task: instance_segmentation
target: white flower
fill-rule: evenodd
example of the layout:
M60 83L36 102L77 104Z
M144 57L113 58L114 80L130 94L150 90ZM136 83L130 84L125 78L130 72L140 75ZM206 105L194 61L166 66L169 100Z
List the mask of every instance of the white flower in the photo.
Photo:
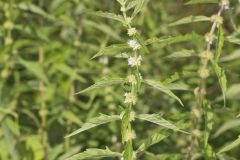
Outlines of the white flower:
M125 136L125 140L126 142L135 138L136 138L136 134L134 130L132 130L128 129Z
M137 32L136 28L129 28L128 31L128 35L131 36L135 35Z
M128 41L128 45L132 48L134 49L132 50L136 50L140 49L141 46L140 45L136 40L133 39Z
M125 100L124 103L132 103L133 105L136 104L136 100L137 100L135 95L132 93L125 93L124 96L125 96Z
M134 75L128 75L127 78L128 82L132 84L137 84L137 83L136 79Z
M136 56L128 58L128 65L130 65L132 67L136 66L140 66L141 65L142 57L140 56Z
M211 45L213 42L214 36L209 33L206 33L205 36L205 41L209 44Z
M229 0L222 0L220 4L222 7L223 5L223 8L227 10L228 8L229 10Z

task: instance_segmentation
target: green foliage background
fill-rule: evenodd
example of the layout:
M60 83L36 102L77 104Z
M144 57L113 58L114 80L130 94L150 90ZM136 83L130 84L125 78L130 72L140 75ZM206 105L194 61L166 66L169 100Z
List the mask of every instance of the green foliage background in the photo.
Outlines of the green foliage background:
M121 23L100 17L91 13L97 11L107 11L120 15L120 8L117 2L112 0L0 0L0 7L0 76L0 160L48 160L64 159L87 148L104 148L108 146L112 151L122 152L120 123L116 121L87 131L69 138L64 137L82 126L84 122L99 115L99 113L110 115L120 114L122 110L124 91L127 87L123 85L116 85L76 95L75 94L91 85L96 81L110 77L120 77L125 78L128 68L126 60L121 58L115 58L114 50L104 51L110 56L103 56L90 60L94 55L103 48L112 44L127 43L128 38L126 30ZM184 130L190 132L192 113L195 103L193 91L198 82L197 72L200 64L198 56L205 47L203 35L211 28L211 22L199 22L176 26L169 26L169 24L179 19L192 15L204 15L209 17L217 12L219 5L212 3L208 4L184 5L186 1L180 0L146 0L141 12L134 19L133 24L145 40L156 37L161 38L189 34L190 38L181 42L154 43L148 46L150 53L143 56L143 66L141 66L141 72L144 78L158 80L165 83L174 82L178 89L173 91L184 102L184 108L169 96L145 87L141 89L138 103L134 108L135 113L158 113ZM230 7L224 14L224 21L223 28L225 36L225 42L220 59L220 64L227 76L226 108L223 104L223 100L217 77L211 69L211 75L207 80L207 96L212 105L213 125L209 141L214 151L218 152L224 146L237 139L240 134L240 119L236 118L240 111L240 48L240 8L239 1L232 0ZM166 131L159 127L146 122L136 121L133 126L137 135L134 146L139 146L143 140L157 130L168 132L169 136L149 149L140 159L149 160L153 159L176 160L185 159L187 154L191 139L190 135L177 132ZM240 147L236 147L222 155L219 159L240 160Z

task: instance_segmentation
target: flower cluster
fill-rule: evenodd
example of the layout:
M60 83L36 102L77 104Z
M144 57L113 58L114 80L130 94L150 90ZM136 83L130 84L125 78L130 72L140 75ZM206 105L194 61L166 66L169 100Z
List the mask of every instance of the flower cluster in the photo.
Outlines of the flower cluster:
M131 36L135 35L137 32L136 28L129 28L128 31L128 35Z
M128 65L130 65L132 67L136 66L140 66L141 65L142 57L140 56L135 56L133 57L129 57L128 60Z
M226 10L229 9L229 3L230 5L229 0L222 0L220 4L222 6L224 6L222 7Z
M128 41L128 44L133 50L137 50L141 48L140 44L134 39L132 39Z
M136 96L132 93L125 93L124 96L125 96L125 100L124 103L129 103L135 105L137 100Z
M208 44L212 45L214 38L214 36L212 34L208 33L206 33L205 36L205 40Z
M128 75L127 77L127 81L133 85L137 84L137 82L135 76L131 74L132 75Z

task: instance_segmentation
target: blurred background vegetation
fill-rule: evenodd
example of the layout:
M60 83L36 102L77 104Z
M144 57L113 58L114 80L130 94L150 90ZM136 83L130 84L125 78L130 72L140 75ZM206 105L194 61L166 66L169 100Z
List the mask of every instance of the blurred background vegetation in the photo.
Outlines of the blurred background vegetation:
M80 95L73 95L77 92L87 87L96 81L105 77L125 77L127 69L125 60L104 56L96 59L90 60L100 49L114 43L126 43L128 39L126 31L120 23L88 14L89 11L106 11L120 14L120 8L116 1L112 0L0 0L0 7L0 74L0 160L62 160L71 155L89 148L104 148L108 145L112 150L121 152L122 148L121 144L120 123L116 122L93 129L67 139L63 137L77 129L87 120L102 113L109 114L120 114L124 91L121 86L109 87ZM162 93L145 88L142 88L138 104L134 109L138 113L160 113L186 130L189 130L191 123L191 112L195 103L193 91L197 84L197 71L199 67L199 59L194 56L180 58L168 57L170 55L184 49L192 50L197 55L202 51L205 45L204 41L200 38L186 42L169 45L157 43L149 46L150 54L145 55L141 70L143 77L165 81L170 79L176 81L186 88L185 91L174 91L183 101L186 107L181 107L178 103ZM218 150L228 143L234 141L240 133L240 119L236 118L240 111L240 25L240 3L236 0L232 0L230 9L224 13L224 31L226 40L220 62L226 73L228 79L227 106L223 107L221 91L214 73L208 79L208 97L212 102L214 117L214 124L210 139L210 143L214 149ZM211 24L207 22L202 22L173 27L169 27L169 24L183 17L191 15L201 15L210 16L216 13L219 8L218 4L184 5L186 1L180 0L147 0L141 12L134 20L133 24L141 33L145 40L150 38L174 35L182 35L194 32L203 36L210 28ZM151 153L158 154L159 159L174 160L184 159L191 139L189 135L174 132L169 138L149 149L149 153L143 156L142 159L152 160ZM157 126L146 123L133 122L137 134L136 143L150 134ZM240 160L240 148L238 147L224 154L226 159Z

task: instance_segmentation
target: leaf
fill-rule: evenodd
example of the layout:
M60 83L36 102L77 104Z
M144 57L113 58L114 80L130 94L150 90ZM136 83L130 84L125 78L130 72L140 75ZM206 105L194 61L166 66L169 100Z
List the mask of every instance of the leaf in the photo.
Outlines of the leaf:
M224 107L225 105L226 97L227 85L227 81L225 73L223 69L213 60L211 61L215 72L218 78L219 83L221 88L224 101Z
M77 74L76 70L73 69L75 68L72 68L66 64L62 64L64 63L60 64L55 64L54 66L57 70L70 76L71 78L79 80L81 82L86 82L86 80L81 76Z
M109 86L115 85L116 84L120 84L126 82L126 80L122 78L109 78L111 79L102 80L97 82L91 86L75 94L82 94L82 93L97 89L102 88Z
M73 136L82 132L90 129L100 125L108 123L113 121L120 120L120 116L118 115L110 115L112 116L102 114L98 117L96 117L91 119L87 122L83 124L83 126L79 129L73 132L65 137L66 138Z
M149 45L155 43L167 43L168 45L176 43L190 41L195 40L199 40L203 39L203 36L195 33L193 33L195 32L183 35L167 36L160 38L152 38L145 41L145 45Z
M144 0L137 0L137 2L136 6L132 15L133 18L140 12L143 6L144 2Z
M49 82L47 76L46 76L42 66L37 62L27 61L24 60L19 58L19 63L22 65L33 74L38 78L48 84Z
M159 81L147 80L143 80L143 83L147 84L152 87L159 90L168 95L176 100L183 106L184 106L181 100L169 89L165 86Z
M127 11L131 9L137 5L138 1L139 0L133 0L130 2L129 3L126 8L126 12Z
M62 113L63 117L66 119L79 125L82 125L82 122L73 112L69 111L65 111L63 112Z
M182 82L174 82L176 83L171 83L164 85L170 90L181 90L186 91L190 90L188 85Z
M23 3L19 3L17 6L18 8L25 11L29 11L33 13L37 14L49 19L53 19L55 18L51 15L46 13L43 9L32 3L26 2L21 2Z
M175 59L182 58L183 58L195 56L197 55L192 55L196 52L194 50L190 50L182 49L184 50L174 52L171 54L165 57L166 58L177 58Z
M210 17L202 16L187 16L189 17L185 17L177 21L170 24L168 25L171 26L175 26L189 23L198 22L207 21L211 21L211 18Z
M217 0L191 0L186 3L184 4L187 5L192 5L197 4L210 3L219 3L219 1Z
M84 20L83 23L87 26L89 26L97 29L107 34L108 35L109 35L118 40L122 39L121 38L116 31L115 31L110 27L109 26L104 24L98 23L92 21L86 20Z
M232 36L228 36L228 38L227 36L225 40L231 43L235 44L240 45L240 39L238 37Z
M175 131L183 132L184 133L188 133L184 131L179 128L168 121L164 119L157 114L139 114L141 115L137 115L136 118L150 122L164 127L170 129L174 130Z
M114 13L105 12L101 11L98 11L94 12L89 12L89 14L96 16L98 16L114 20L118 21L124 24L125 24L125 20L124 20L123 16L114 14Z
M221 62L227 62L236 60L240 59L240 49L236 49L238 50L232 51L234 52L226 56L221 58L220 61Z
M123 51L130 48L129 45L125 44L115 44L108 46L102 49L90 59L93 59L100 56L105 55L114 55L118 54Z
M216 154L220 154L228 151L231 150L239 145L240 145L240 137L239 135L238 139L237 139L224 147Z
M144 141L138 149L137 151L140 152L144 151L151 146L156 144L163 140L164 139L168 137L168 135L164 135L157 132L155 133L146 139Z
M220 26L219 24L217 37L216 48L215 60L217 63L221 54L224 43L224 34L223 29L221 24Z
M226 122L217 130L213 136L215 138L219 136L225 132L231 129L235 129L236 128L239 126L240 126L240 120L238 119L233 119L235 120L230 120Z
M110 151L108 148L104 150L102 149L88 149L85 151L72 156L72 157L67 158L66 160L82 160L89 159L89 160L102 158L111 157L120 157L122 156L121 153L115 152Z

